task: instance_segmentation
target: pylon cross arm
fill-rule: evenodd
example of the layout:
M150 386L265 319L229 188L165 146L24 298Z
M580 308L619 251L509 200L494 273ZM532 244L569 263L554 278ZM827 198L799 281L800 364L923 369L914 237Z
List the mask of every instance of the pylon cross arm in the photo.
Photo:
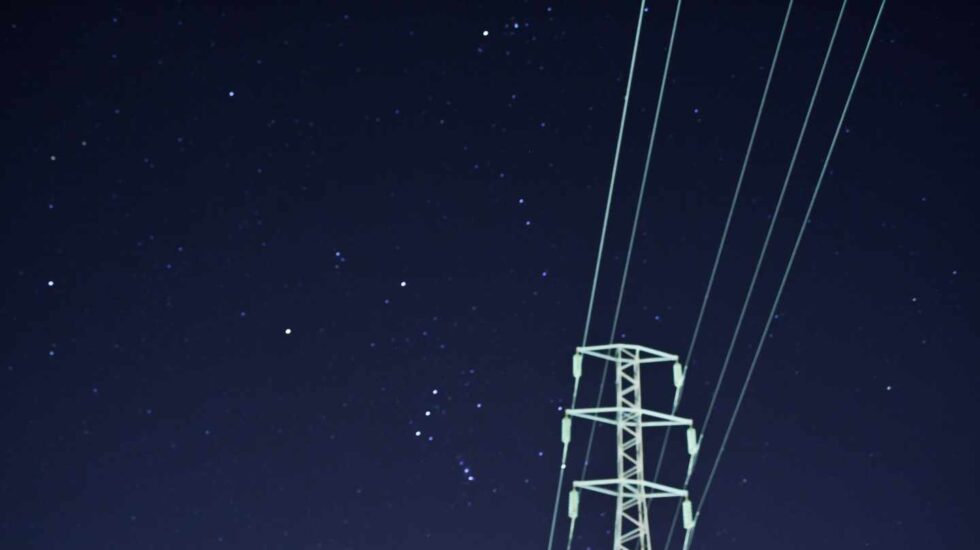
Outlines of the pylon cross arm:
M639 424L643 427L692 426L692 420L660 412L644 409L639 409L631 407L595 407L591 408L566 409L566 415L616 426L621 421L617 418L619 414L629 415L637 415L641 416Z
M619 486L623 488L624 492L631 494L639 494L642 487L644 495L647 499L658 498L688 498L688 491L649 481L641 481L633 479L597 479L593 480L574 481L572 486L576 489L591 491L616 497L620 496Z
M631 344L606 344L608 345L582 346L576 348L576 353L610 361L621 363L625 362L642 364L664 362L674 362L679 360L678 356L643 346Z

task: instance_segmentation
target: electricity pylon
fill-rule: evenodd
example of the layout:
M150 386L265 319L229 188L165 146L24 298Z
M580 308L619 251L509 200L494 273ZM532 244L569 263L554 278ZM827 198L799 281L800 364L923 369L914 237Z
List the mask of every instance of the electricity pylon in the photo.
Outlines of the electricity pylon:
M684 380L684 371L676 356L642 346L627 344L611 344L607 345L578 347L573 358L573 375L577 386L582 375L583 359L588 356L611 362L615 369L615 405L567 409L562 422L563 464L564 470L572 429L572 417L615 426L616 432L617 477L574 481L569 497L568 513L570 520L568 544L570 549L579 510L580 491L586 490L616 497L616 509L613 550L652 550L648 512L648 500L656 498L682 498L683 522L686 532L684 548L688 547L691 531L694 526L692 507L686 490L668 486L646 479L644 471L644 428L675 426L687 426L688 472L692 469L698 449L697 437L692 420L642 408L641 369L660 363L672 363L676 403Z

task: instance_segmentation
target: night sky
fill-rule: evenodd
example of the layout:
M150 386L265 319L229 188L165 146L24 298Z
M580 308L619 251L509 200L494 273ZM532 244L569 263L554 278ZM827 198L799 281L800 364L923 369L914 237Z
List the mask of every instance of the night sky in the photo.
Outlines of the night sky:
M3 16L2 281L0 348L0 548L108 548L545 549L560 461L559 422L571 398L571 354L581 342L629 65L639 2L499 3L308 3L303 7L139 3L59 7L31 1L8 7ZM887 6L781 304L698 527L694 548L969 548L976 537L978 342L977 238L978 11L968 3L940 8L895 0ZM689 2L681 15L617 339L684 355L695 323L786 6L785 2ZM703 419L840 4L803 0L795 7L696 351L679 415ZM879 3L851 0L702 454L713 460L769 309ZM648 2L589 344L607 343L675 4ZM586 493L574 548L609 548L614 499ZM590 472L613 478L613 432L600 429ZM687 458L679 432L662 482L680 484ZM587 362L580 407L596 398L599 366ZM570 472L579 472L588 428L576 423ZM648 407L669 410L671 400L657 397L671 379L652 376ZM653 539L663 542L672 507L652 508ZM710 461L703 461L691 485L698 503ZM650 430L647 455L656 455L662 434ZM562 502L557 546L563 549L567 525Z

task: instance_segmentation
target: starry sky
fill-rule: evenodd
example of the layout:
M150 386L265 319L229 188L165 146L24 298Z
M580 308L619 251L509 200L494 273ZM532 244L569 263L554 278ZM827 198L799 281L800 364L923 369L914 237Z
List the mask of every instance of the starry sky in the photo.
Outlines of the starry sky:
M559 423L572 392L571 355L582 336L638 10L638 2L503 2L328 3L323 6L116 3L73 6L22 1L3 14L2 287L0 346L0 546L7 548L110 548L545 549L560 459ZM966 3L943 8L895 0L886 9L782 302L698 527L695 548L967 548L975 536L978 369L977 216L977 10ZM682 9L617 339L683 355L691 336L785 9L784 2L689 2ZM679 415L703 419L839 6L807 0L796 5L705 320ZM716 413L727 419L750 361L878 4L851 0ZM607 343L675 4L648 3L589 343ZM614 500L584 495L576 548L608 548ZM591 471L612 473L613 437L600 429ZM687 458L679 438L662 481L679 484ZM725 422L715 419L701 452L717 453ZM652 510L654 540L663 541L670 509ZM599 372L587 362L582 395L594 400ZM577 426L570 460L577 472L586 432ZM707 467L691 482L695 502L703 489ZM650 408L670 409L651 388Z

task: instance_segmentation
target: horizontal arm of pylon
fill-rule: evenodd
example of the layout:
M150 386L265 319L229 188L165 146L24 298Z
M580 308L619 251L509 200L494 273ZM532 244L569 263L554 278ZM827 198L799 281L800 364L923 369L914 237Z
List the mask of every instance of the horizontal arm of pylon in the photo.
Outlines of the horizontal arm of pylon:
M640 481L633 479L599 479L597 480L573 481L573 488L591 491L616 497L620 494L618 489L621 485L628 493L637 494L642 486L644 490L644 495L647 499L658 498L688 498L688 491L648 481Z
M678 361L678 356L643 346L631 344L607 344L592 346L581 346L575 349L577 353L611 361L630 362L649 363ZM616 354L617 350L623 354L617 358Z
M582 408L570 409L566 410L567 415L597 422L609 424L614 426L618 424L617 416L620 412L631 416L638 413L645 419L639 424L643 427L691 426L693 420L651 410L621 407L595 407L593 408Z

